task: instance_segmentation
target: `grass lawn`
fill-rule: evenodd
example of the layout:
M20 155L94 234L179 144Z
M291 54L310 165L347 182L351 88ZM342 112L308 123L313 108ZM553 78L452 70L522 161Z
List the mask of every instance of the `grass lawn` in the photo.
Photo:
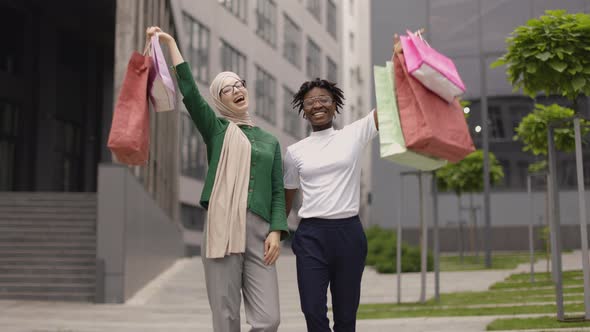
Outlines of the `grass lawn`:
M495 320L487 326L487 331L502 330L513 330L534 329L567 328L590 327L590 322L558 322L555 317L547 316L548 317L524 318L517 318L499 319Z
M475 255L464 256L462 263L460 256L449 256L445 255L440 257L440 271L459 271L482 270L488 269L485 266L485 259L483 253L481 253L478 259ZM520 264L530 262L530 257L527 251L520 253L495 253L492 257L492 269L514 269ZM538 252L534 255L536 259L546 258L546 253L542 252Z
M534 287L548 284L546 273L540 273L535 275L537 282L531 287L526 274L517 274L509 276L506 280L492 285L488 291L480 292L461 292L441 294L440 303L435 303L433 299L424 304L415 303L395 304L390 303L374 304L361 304L358 314L358 319L385 318L419 317L468 316L497 315L531 314L536 313L552 313L556 311L555 304L538 304L543 302L551 303L555 301L554 292L552 288L530 290ZM564 288L565 312L578 312L583 311L583 283L581 271L565 272L563 276L564 284L572 287Z

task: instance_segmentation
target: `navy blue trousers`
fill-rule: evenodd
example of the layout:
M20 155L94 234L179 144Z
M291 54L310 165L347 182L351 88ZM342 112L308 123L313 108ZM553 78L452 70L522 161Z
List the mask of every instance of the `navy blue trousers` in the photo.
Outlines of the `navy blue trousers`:
M361 280L364 269L367 252L367 242L359 216L343 219L328 219L311 218L302 220L292 240L292 249L296 256L297 276L302 310L306 320L308 332L331 332L327 316L327 290L329 285L331 293L335 332L346 332L355 331L356 325L356 316L359 304L361 285Z

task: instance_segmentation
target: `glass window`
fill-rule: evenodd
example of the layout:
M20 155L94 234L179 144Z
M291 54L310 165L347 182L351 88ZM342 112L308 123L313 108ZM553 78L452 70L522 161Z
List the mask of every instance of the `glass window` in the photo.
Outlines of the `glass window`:
M267 42L272 46L276 46L276 4L271 0L258 0L257 5L256 13L257 21L257 26L256 31L257 35Z
M210 31L204 26L186 13L184 15L184 25L189 37L189 51L188 58L192 67L193 77L198 81L204 83L209 83L209 60L210 38Z
M272 124L276 124L276 113L275 109L276 103L276 83L275 78L259 67L257 65L256 70L256 86L255 90L256 98L256 104L255 113L259 116Z
M181 143L180 147L181 151L181 171L182 175L202 180L205 180L208 165L207 160L207 155L206 146L196 128L190 117L187 113L183 112L181 119Z
M500 183L499 186L505 188L509 188L511 185L511 172L510 161L508 160L498 159L499 164L502 166L504 173L504 177L503 182Z
M240 52L226 42L222 40L221 59L221 66L222 71L231 71L237 73L242 79L246 80L246 57Z
M490 106L488 112L490 133L490 137L497 139L503 139L506 137L504 129L504 124L502 118L502 114L500 106Z
M298 110L294 109L291 103L295 93L286 87L283 87L283 103L284 119L283 128L287 133L296 138L300 138L300 124L302 120L298 114Z
M353 51L354 51L354 47L355 39L354 33L352 31L350 32L349 33L349 38L350 50Z
M517 164L518 179L518 183L517 185L521 188L526 188L527 184L528 171L529 163L526 161L518 161Z
M220 3L229 11L242 21L247 23L247 0L219 0Z
M512 135L516 135L516 129L520 123L522 119L531 109L532 105L529 105L524 104L520 105L515 105L509 106L509 110L511 122L511 131Z
M25 33L25 23L27 21L24 10L16 9L17 6L3 5L0 11L0 27L4 31L11 31L3 36L3 47L0 47L0 72L7 73L13 75L18 75L22 73L25 65L28 65L23 61L25 58L25 42L29 41L22 37L28 34Z
M327 68L327 72L326 76L329 81L336 83L338 82L338 67L336 63L329 57L326 57Z
M302 67L301 66L301 44L302 36L301 29L286 15L284 15L285 26L284 27L284 41L283 54L286 59L292 64L298 68Z
M306 71L308 78L314 79L321 76L321 51L318 45L308 38L307 43Z
M331 0L328 0L327 2L326 17L327 32L335 39L337 38L337 11L335 3Z
M575 160L563 160L558 167L559 177L558 181L562 187L569 188L575 187L577 184L577 173L576 164Z
M0 191L10 191L14 189L15 165L17 139L18 137L19 109L16 105L9 103L0 101Z
M430 28L427 32L429 43L439 51L447 56L454 57L461 55L474 55L478 53L478 1L468 0L429 0L427 4L430 15L428 24ZM472 84L469 90L476 91ZM462 72L460 66L457 66L460 72ZM498 2L491 1L493 4ZM506 34L501 37L505 38Z
M319 0L307 0L307 9L311 14L314 17L319 21L317 22L321 22L321 1Z

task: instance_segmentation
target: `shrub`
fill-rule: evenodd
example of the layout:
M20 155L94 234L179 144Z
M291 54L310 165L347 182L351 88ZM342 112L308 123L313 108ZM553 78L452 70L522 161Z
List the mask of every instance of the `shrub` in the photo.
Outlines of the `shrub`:
M366 263L369 266L374 266L379 273L396 273L397 245L397 234L395 231L381 228L378 226L372 226L365 231L368 243L368 253ZM402 272L419 272L421 267L420 262L421 257L419 248L415 246L411 246L402 242ZM428 271L433 271L433 262L432 253L428 252L427 267Z

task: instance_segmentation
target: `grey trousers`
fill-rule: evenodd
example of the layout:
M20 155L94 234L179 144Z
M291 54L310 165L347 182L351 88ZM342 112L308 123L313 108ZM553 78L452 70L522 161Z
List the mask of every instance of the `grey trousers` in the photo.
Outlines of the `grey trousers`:
M240 290L243 295L247 323L252 326L251 332L277 332L280 321L280 312L277 274L275 265L268 266L264 264L264 242L269 230L269 224L260 217L248 211L246 225L246 251L242 254L232 254L223 258L207 259L204 252L202 254L208 298L212 313L214 332L240 332L240 311L241 297ZM202 248L206 248L205 237L202 242Z

